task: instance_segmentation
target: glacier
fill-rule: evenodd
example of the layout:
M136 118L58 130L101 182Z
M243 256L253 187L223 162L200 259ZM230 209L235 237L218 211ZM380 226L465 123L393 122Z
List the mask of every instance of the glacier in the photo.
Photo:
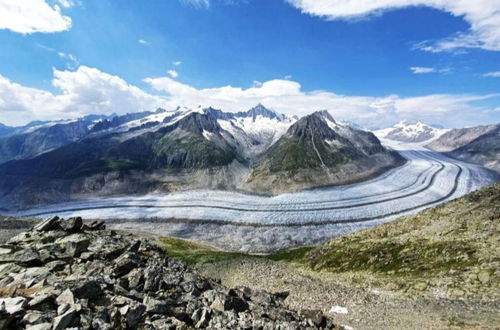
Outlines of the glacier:
M133 230L139 232L197 240L227 250L251 253L265 253L288 247L316 244L335 237L390 221L400 216L412 214L462 196L496 181L496 176L480 166L462 162L425 148L420 144L383 140L384 145L397 151L409 161L405 164L370 180L354 184L309 190L273 196L261 196L228 191L197 190L139 196L122 196L84 200L45 206L39 208L10 213L10 215L44 217L57 214L62 217L81 216L87 219L106 219L109 228Z

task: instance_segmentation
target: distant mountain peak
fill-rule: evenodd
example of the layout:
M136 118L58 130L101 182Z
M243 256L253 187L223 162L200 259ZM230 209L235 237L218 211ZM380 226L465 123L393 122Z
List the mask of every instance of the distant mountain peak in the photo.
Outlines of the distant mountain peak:
M325 110L320 110L313 113L312 115L314 115L319 116L332 122L336 124L336 122L329 112L330 111L323 109Z
M401 121L394 125L393 127L411 127L409 126L418 127L428 127L441 129L445 128L443 126L435 124L428 124L421 120L412 121L406 120L401 120Z
M337 135L336 129L338 125L328 111L324 110L320 110L322 111L317 111L301 118L289 128L288 133L295 136L306 139L310 139L312 136L317 136L323 138L333 138Z
M261 116L273 119L283 120L283 115L278 113L274 110L267 108L263 105L260 102L259 104L247 111L248 117L249 116L253 117L254 121L257 116L261 115Z
M427 124L420 120L412 122L407 120L403 120L396 124L392 127L376 131L376 135L381 138L386 138L392 140L403 142L420 143L420 142L429 141L436 138L440 136L448 130L440 128Z

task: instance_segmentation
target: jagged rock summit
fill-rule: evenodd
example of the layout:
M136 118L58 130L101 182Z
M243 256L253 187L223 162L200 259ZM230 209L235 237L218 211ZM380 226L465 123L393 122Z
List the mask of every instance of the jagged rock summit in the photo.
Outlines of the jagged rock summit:
M318 311L303 311L299 313L287 309L283 302L288 293L272 294L247 288L227 289L216 282L199 275L179 261L169 258L165 250L147 240L139 240L132 236L104 230L103 222L84 223L81 218L61 219L54 217L40 222L30 231L19 234L0 247L0 329L60 330L69 328L76 329L189 329L196 328L219 329L331 329L336 327Z

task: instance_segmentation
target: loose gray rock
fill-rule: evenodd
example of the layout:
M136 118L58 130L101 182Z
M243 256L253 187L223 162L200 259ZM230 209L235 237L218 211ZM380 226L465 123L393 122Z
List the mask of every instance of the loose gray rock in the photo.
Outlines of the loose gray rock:
M146 295L144 298L143 303L146 307L146 312L152 314L159 314L163 315L168 314L168 312L172 309L166 301L162 301L155 299L150 296Z
M81 231L83 225L83 221L81 217L73 217L59 223L64 231L72 233L76 233Z
M62 305L65 304L71 306L75 304L75 299L72 291L69 288L64 291L57 297L56 301L58 305Z
M0 329L91 329L109 330L116 329L223 329L329 329L334 327L333 322L316 312L310 311L298 313L286 308L283 302L287 294L274 294L242 288L227 289L217 282L201 276L179 261L168 257L167 251L148 241L110 231L101 230L105 224L98 222L88 225L81 225L79 218L64 220L54 217L43 221L30 232L17 235L5 245L0 246L0 283L5 295L14 295L18 292L27 292L26 297L0 298Z
M31 325L26 327L26 330L50 330L52 328L52 324L50 323L39 323L41 324Z
M59 227L59 218L58 216L54 216L46 219L34 226L33 230L35 231L44 232L42 231L47 231L55 229Z
M74 309L70 308L67 312L62 315L55 317L53 323L52 329L55 330L62 330L67 328L71 323L73 319L76 315L76 311Z
M27 299L23 297L16 297L12 298L6 298L0 299L0 303L1 309L7 313L12 315L17 314L24 311L27 304Z

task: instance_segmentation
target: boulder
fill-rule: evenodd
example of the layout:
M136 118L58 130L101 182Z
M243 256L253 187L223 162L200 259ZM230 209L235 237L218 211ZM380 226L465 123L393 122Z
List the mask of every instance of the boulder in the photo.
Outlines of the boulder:
M12 298L4 298L0 299L0 310L2 310L11 315L19 314L20 313L24 311L27 304L27 299L23 297L16 297Z
M73 217L61 222L60 221L60 225L63 230L67 232L74 233L80 232L83 226L83 221L81 217Z
M148 295L144 295L143 303L146 307L146 312L150 314L164 314L162 315L168 314L168 313L171 309L166 301L161 301L154 298Z
M146 311L146 307L144 304L136 303L135 304L126 306L121 314L125 316L128 327L133 328L137 326L143 319L144 314Z
M40 293L37 293L33 298L28 304L29 307L33 309L42 310L48 310L52 309L55 304L54 295L55 294L44 292Z
M60 305L66 304L67 305L71 306L75 304L75 299L72 291L68 288L59 295L56 299L57 304Z
M77 314L75 310L71 308L68 310L63 314L54 318L53 323L52 329L55 330L62 330L68 328L68 327L71 323Z
M80 282L75 283L72 290L75 297L79 299L90 299L88 300L99 298L102 294L102 290L101 286L99 282L95 280L85 280Z
M132 270L137 267L140 262L140 261L136 254L132 253L125 253L114 261L114 268L113 272L116 277L121 277L127 274Z
M15 252L10 254L5 254L0 256L0 263L15 263L19 265L30 266L36 266L42 264L42 260L36 250L30 247L28 247Z
M54 216L46 219L40 222L33 227L33 230L36 231L41 232L48 231L61 228L59 226L59 218L58 216Z
M228 311L242 312L248 310L249 306L247 302L239 298L230 296L218 295L213 302L210 307L221 312Z
M149 291L156 291L159 289L161 281L162 281L162 267L156 264L153 264L149 266L144 270L144 289L146 292Z
M200 308L195 311L191 317L196 328L205 328L207 327L210 320L210 311L206 308Z
M10 324L11 324L13 319L12 315L11 315L5 311L0 309L0 330L9 330Z
M42 312L36 311L30 311L26 313L22 319L22 322L26 324L34 325L35 324L39 324L44 322L47 321L45 316Z
M79 257L83 252L87 251L90 244L90 239L83 234L77 233L78 234L73 234L62 238L56 241L59 244L63 244L65 248L65 254L71 257Z
M52 328L52 324L50 323L39 323L41 324L31 325L26 327L26 330L51 330Z
M89 224L84 225L83 228L85 230L92 231L103 230L106 228L105 225L104 221L94 221Z

